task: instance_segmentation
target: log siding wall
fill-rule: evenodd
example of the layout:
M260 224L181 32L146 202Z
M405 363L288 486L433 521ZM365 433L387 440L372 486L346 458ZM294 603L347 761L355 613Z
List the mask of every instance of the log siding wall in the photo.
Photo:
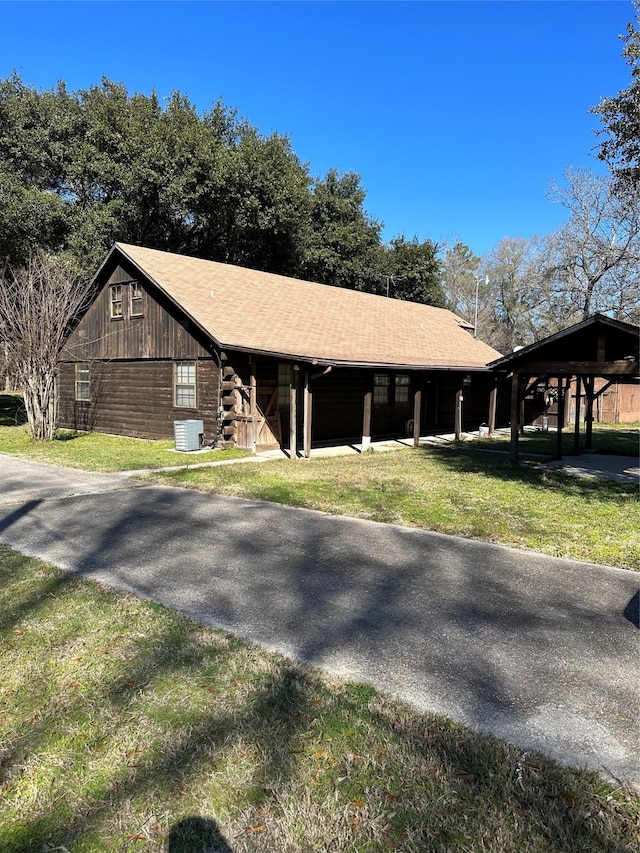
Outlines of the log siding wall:
M70 429L88 430L151 439L173 439L173 421L196 418L204 420L205 443L216 441L218 429L218 405L220 390L220 370L214 359L196 361L196 383L197 405L195 409L174 406L174 360L90 361L90 402L75 401L75 364L71 362L62 363L59 370L60 393L60 427Z

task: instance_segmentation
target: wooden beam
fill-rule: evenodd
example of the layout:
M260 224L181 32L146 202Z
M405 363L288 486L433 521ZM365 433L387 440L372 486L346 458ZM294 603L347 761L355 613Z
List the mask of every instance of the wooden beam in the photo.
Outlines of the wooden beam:
M585 450L592 450L593 420L593 406L595 397L594 393L595 377L585 377L586 405L585 443Z
M580 417L581 411L581 397L582 377L578 375L576 378L576 388L574 420L574 454L578 454L580 451L580 425L581 421Z
M418 387L415 392L414 396L413 429L413 441L414 447L419 447L419 441L421 430L421 419L422 397L422 388Z
M562 431L564 423L564 380L562 376L559 376L557 380L558 393L557 406L558 416L557 414L556 459L563 459L562 446Z
M293 372L292 381L290 387L290 460L297 460L297 372Z
M364 452L369 448L371 441L371 422L372 406L373 390L370 386L364 394L363 407L363 417L362 438L361 451Z
M518 444L519 434L518 425L519 403L519 398L520 376L515 371L512 375L511 386L510 417L511 434L510 441L510 460L513 465L518 464Z
M303 420L304 442L304 454L305 458L310 458L311 452L312 416L312 395L309 372L307 369L304 374Z
M488 418L489 435L491 436L495 430L497 402L497 385L494 385L490 392L489 405L489 420Z
M463 390L459 389L456 393L455 404L455 440L460 442L462 429L462 414L463 394Z
M519 370L522 374L534 375L551 374L555 376L593 375L598 376L624 376L628 375L635 376L640 372L640 366L638 361L624 361L614 362L596 361L592 362L584 361L567 361L565 362L530 362L520 365Z

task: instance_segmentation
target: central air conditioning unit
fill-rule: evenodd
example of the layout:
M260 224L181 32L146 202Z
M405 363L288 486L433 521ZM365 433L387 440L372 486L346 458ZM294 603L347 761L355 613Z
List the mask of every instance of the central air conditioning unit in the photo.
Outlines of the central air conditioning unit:
M182 452L193 452L201 449L204 437L204 425L202 420L194 419L188 420L174 421L174 430L175 450Z
M405 423L405 434L408 436L412 436L414 432L415 423L414 419L408 419Z

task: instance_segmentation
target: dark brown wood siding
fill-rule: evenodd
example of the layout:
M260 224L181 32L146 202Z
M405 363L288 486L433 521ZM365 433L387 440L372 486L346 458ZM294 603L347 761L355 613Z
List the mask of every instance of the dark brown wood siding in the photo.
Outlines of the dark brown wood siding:
M152 284L131 270L118 266L106 280L95 300L70 337L65 350L65 360L86 361L96 359L154 359L183 358L192 359L210 357L213 351L212 342ZM142 316L130 316L130 281L138 281L142 287ZM122 318L111 319L110 286L118 283L122 289Z
M196 408L181 408L174 406L174 360L90 361L90 402L75 401L75 363L67 362L60 365L60 426L69 429L92 430L114 434L153 439L173 439L173 424L174 420L203 419L206 443L215 441L218 428L217 416L220 397L220 370L214 358L196 361Z

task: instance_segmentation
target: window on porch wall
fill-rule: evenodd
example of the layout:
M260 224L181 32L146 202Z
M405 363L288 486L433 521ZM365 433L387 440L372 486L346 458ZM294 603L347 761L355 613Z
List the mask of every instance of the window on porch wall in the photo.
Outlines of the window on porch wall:
M374 377L373 402L374 405L388 405L390 401L390 376L386 374L375 374Z
M407 375L402 374L395 376L395 405L406 405L409 403L410 377Z
M278 381L277 385L278 393L277 403L278 409L280 412L290 409L291 365L287 363L278 363Z

